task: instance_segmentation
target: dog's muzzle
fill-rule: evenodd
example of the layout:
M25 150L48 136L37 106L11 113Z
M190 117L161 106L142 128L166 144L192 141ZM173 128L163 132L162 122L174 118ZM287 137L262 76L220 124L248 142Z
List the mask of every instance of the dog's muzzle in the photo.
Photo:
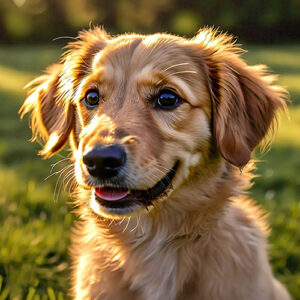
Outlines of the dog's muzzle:
M173 179L179 166L179 161L175 162L172 168L153 186L147 189L142 190L129 188L123 185L118 179L120 174L126 163L126 152L121 146L117 145L103 146L98 145L83 156L83 162L90 175L102 183L102 184L91 187L93 197L101 206L113 211L115 213L122 214L124 211L127 212L132 209L137 205L147 207L153 205L153 201L157 199L168 195L168 192L173 189L172 182Z

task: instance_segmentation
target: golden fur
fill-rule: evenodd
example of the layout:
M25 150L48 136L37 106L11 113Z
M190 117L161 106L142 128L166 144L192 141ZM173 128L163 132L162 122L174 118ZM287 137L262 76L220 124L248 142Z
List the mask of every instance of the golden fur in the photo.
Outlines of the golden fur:
M75 42L70 43L60 63L52 66L29 85L29 95L21 109L21 114L30 113L35 136L40 135L46 142L41 154L47 158L61 149L67 141L71 142L78 186L75 195L79 219L74 226L71 250L73 262L72 291L74 299L180 300L184 299L231 300L252 299L259 300L290 299L286 290L273 276L267 255L266 228L261 212L243 193L250 186L251 152L267 135L273 127L276 112L285 108L285 90L273 84L274 76L267 75L264 66L248 66L240 55L242 50L232 42L232 38L209 29L201 30L195 38L187 39L166 34L143 35L131 34L112 37L99 27L81 33ZM137 205L134 210L123 215L103 209L91 194L96 183L86 171L82 162L83 153L98 144L109 145L114 143L121 144L126 150L128 161L122 184L131 189L149 189L173 167L175 160L180 163L170 189L149 208ZM172 88L184 101L178 108L168 111L154 109L146 100L164 87ZM81 100L90 88L99 90L102 101L97 109L87 111Z

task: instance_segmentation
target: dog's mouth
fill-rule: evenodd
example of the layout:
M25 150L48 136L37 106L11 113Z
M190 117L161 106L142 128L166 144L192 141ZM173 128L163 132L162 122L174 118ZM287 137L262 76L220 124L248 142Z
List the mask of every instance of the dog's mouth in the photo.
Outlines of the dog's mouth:
M153 205L153 202L157 199L167 195L168 191L173 188L172 181L175 175L179 165L179 162L176 162L175 164L165 176L151 188L144 190L138 190L125 188L111 187L106 186L96 187L94 190L95 198L100 205L109 208L115 208L119 209L126 208L138 204L147 208L149 206Z

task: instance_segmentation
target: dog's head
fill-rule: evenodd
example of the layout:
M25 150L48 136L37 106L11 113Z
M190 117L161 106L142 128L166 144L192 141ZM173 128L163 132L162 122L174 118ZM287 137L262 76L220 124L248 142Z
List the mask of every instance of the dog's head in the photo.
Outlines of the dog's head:
M211 164L228 162L240 168L248 163L252 151L262 140L272 126L277 109L284 108L284 90L272 84L274 77L265 75L263 66L250 67L240 58L240 49L233 44L229 36L215 33L211 30L203 30L194 38L189 40L166 34L158 34L147 36L133 34L111 37L99 28L80 33L77 41L69 44L69 49L64 55L61 63L50 67L45 74L31 83L29 95L21 109L22 114L30 112L34 134L41 136L46 142L41 154L48 157L61 149L70 137L75 159L76 177L79 185L90 192L89 206L98 214L113 216L128 215L151 205L155 201L164 199L181 185L195 170Z

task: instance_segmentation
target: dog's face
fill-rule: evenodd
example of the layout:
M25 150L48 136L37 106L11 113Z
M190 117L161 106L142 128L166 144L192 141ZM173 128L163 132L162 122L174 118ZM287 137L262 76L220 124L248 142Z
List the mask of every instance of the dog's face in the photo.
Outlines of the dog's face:
M163 40L161 35L147 37L121 37L113 41L102 50L97 53L92 61L90 73L78 85L75 104L79 117L78 147L76 155L76 173L78 182L88 188L92 188L92 207L98 211L110 214L128 214L150 205L159 199L164 198L175 188L175 179L182 178L188 173L189 167L200 162L201 154L208 151L210 108L209 94L204 80L198 80L204 77L180 44L170 43L169 39Z
M205 169L216 156L222 161L221 157L236 166L243 167L248 161L252 150L264 137L272 122L276 109L283 107L282 91L271 85L272 79L263 75L261 69L248 67L238 55L238 51L226 36L217 36L211 31L203 31L195 38L190 40L163 34L147 36L129 35L111 38L98 28L81 34L77 42L70 44L70 48L61 63L49 69L48 73L33 82L31 92L23 107L23 113L32 111L32 126L47 142L42 154L48 156L61 149L71 134L77 181L81 187L89 192L89 199L84 199L96 213L110 217L126 216L147 209L157 202L166 200L188 178L199 168Z

